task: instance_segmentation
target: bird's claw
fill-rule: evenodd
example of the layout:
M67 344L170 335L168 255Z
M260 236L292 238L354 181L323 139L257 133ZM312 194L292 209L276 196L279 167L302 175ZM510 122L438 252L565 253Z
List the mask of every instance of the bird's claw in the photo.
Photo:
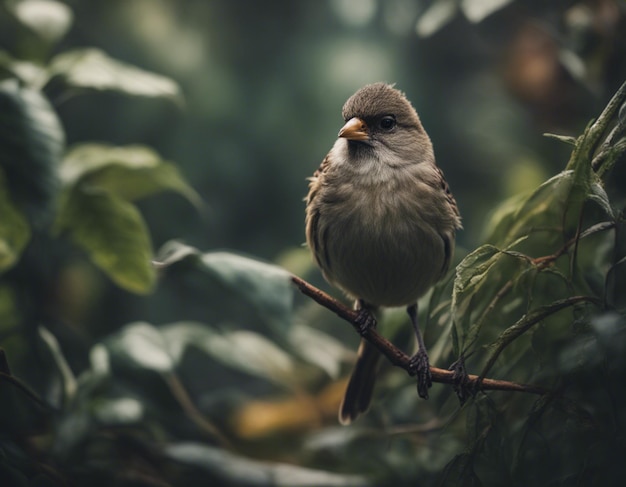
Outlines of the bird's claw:
M432 379L429 361L427 353L423 350L420 349L416 354L411 357L409 365L411 375L415 375L417 378L417 391L419 396L424 399L429 399L428 390L432 385Z
M358 314L354 322L358 325L360 335L365 336L370 330L376 326L376 319L373 313L369 309L365 308L361 308L358 310Z
M459 400L462 406L475 392L470 384L467 372L465 366L465 361L463 355L460 357L447 368L453 372L453 388Z

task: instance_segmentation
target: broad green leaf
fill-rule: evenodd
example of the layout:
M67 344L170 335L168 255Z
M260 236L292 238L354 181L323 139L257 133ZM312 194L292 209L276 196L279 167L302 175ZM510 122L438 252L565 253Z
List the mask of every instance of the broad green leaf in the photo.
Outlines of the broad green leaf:
M10 197L13 202L34 226L42 226L49 223L57 190L57 170L64 144L64 134L57 115L40 92L20 86L16 79L8 79L0 82L0 166L3 170L7 188L10 192Z
M9 196L3 171L0 167L0 273L12 267L16 263L29 240L31 235L30 227L24 216L13 204Z
M136 67L114 59L99 49L87 48L64 52L53 59L50 64L50 78L60 81L72 88L99 91L112 91L134 96L150 97L170 99L178 103L182 101L181 90L177 83L171 79Z
M244 330L220 331L199 323L182 322L164 326L160 330L165 340L169 345L173 357L179 361L187 347L192 346L200 349L221 363L235 369L255 376L264 378L278 384L292 384L298 379L294 362L290 355L266 338L255 332Z
M127 146L121 147L98 144L82 144L72 148L66 155L61 166L61 176L64 184L68 186L83 183L110 191L129 201L133 201L166 190L176 191L184 196L197 207L201 206L201 200L199 196L185 181L175 166L165 161L153 150L144 146Z
M177 361L170 349L170 345L159 330L150 324L141 322L126 325L120 332L109 339L106 344L108 349L113 353L127 359L134 365L138 367L156 371L161 373L170 372L175 368Z
M6 2L15 17L49 45L52 45L59 41L67 32L71 26L73 19L73 14L70 8L63 3L52 0L23 0L15 2Z
M183 465L196 468L203 472L209 473L211 479L215 479L219 485L240 485L266 487L303 487L307 486L328 487L367 487L373 484L365 477L358 475L348 475L307 468L284 463L261 462L236 455L226 450L198 443L174 443L167 446L164 451L167 457Z
M183 261L191 262L194 267L215 279L234 293L253 305L259 314L270 327L280 336L284 336L291 322L291 318L293 302L293 288L291 284L289 273L279 267L243 256L226 252L216 252L200 253L198 250L178 242L167 242L159 252L159 267L167 267Z
M155 272L151 264L151 244L148 230L139 212L133 205L110 193L96 189L78 187L67 192L62 199L55 227L58 232L66 232L74 243L83 249L94 263L101 269L119 286L129 291L142 294L151 291L155 281Z

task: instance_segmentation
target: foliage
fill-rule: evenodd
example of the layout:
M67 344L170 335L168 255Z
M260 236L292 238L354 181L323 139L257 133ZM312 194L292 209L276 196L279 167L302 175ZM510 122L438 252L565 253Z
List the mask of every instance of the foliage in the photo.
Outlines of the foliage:
M528 192L503 201L490 215L481 245L466 254L447 281L436 287L421 306L431 358L437 366L462 359L469 373L539 385L552 391L545 395L478 391L461 407L450 387L434 384L429 402L418 399L413 380L388 367L382 369L374 406L367 416L347 429L336 425L336 412L353 354L345 336L355 339L349 326L295 294L284 267L221 250L206 252L173 240L162 247L153 265L151 237L137 202L162 191L175 191L200 208L199 199L175 167L147 146L81 141L68 148L61 117L52 100L115 94L135 103L160 100L180 107L180 87L170 79L115 60L99 49L85 48L52 54L73 22L70 8L53 0L0 1L0 11L23 41L15 52L0 52L0 460L0 485L322 485L615 485L623 476L626 349L624 287L624 188L610 180L624 160L626 84L578 138L560 138L572 146L572 155L563 170ZM157 323L134 321L103 336L68 341L39 281L60 274L77 253L84 256L120 289L142 295L155 309L174 309L182 318ZM476 23L513 1L433 1L420 18L418 34L434 33L460 13ZM391 311L383 328L398 344L410 339L404 316ZM185 319L193 310L202 320Z

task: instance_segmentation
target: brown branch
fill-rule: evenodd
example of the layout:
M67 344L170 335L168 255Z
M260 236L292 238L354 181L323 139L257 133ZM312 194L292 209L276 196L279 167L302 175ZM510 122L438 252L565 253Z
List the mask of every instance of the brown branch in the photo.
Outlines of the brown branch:
M342 303L297 276L292 275L291 279L295 286L304 294L350 323L360 334L360 330L357 320L358 312L349 308ZM376 347L393 365L401 368L411 375L410 357L374 329L370 329L362 337ZM478 386L478 390L496 390L545 394L550 390L535 385L523 384L508 381L484 378L479 382L479 375L468 375L467 386L470 388ZM454 372L444 369L437 368L431 366L430 369L433 382L448 384L455 384Z

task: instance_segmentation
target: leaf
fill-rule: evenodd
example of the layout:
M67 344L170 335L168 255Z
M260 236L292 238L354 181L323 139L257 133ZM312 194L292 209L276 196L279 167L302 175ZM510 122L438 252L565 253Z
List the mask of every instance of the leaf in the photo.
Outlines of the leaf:
M107 399L100 399L94 406L94 417L101 423L108 426L119 426L136 424L141 421L144 415L144 404L135 398L126 397L121 398Z
M62 383L63 391L62 403L66 404L71 401L75 394L77 389L77 381L65 357L55 336L43 326L38 326L38 332L39 336L45 345L50 355L60 377Z
M101 144L81 144L74 147L66 154L61 167L61 175L63 183L67 186L83 183L98 187L116 194L128 201L140 199L165 190L173 190L184 196L198 208L202 205L200 196L187 184L175 166L165 161L153 150L147 147L137 145L120 147Z
M67 32L72 25L73 17L73 13L69 7L63 3L51 0L23 0L16 2L7 2L7 6L16 18L24 25L34 32L49 45L52 45L59 41Z
M556 301L548 305L537 308L527 313L519 319L516 323L505 330L490 347L491 349L486 364L481 372L480 377L484 378L504 349L521 335L549 316L561 310L575 305L581 303L591 301L590 299L584 296L572 296L570 297Z
M64 134L57 116L45 98L37 91L21 87L16 79L8 79L0 82L0 167L3 169L7 187L14 205L21 210L32 224L39 227L48 224L52 214L54 198L57 191L57 170L64 144Z
M202 350L219 362L237 370L281 384L294 384L298 379L294 363L291 356L260 334L248 330L219 331L203 324L187 322L169 324L161 328L165 342L169 344L172 355L179 362L186 348L192 346Z
M507 5L513 1L511 0L462 0L460 5L461 9L468 20L473 23L478 23Z
M574 183L574 173L570 170L566 170L551 178L530 194L517 196L507 201L493 213L492 217L487 225L488 231L487 241L502 247L510 245L514 240L540 230L543 234L541 245L544 253L547 249L547 236L552 233L561 243L563 231L563 216L566 210Z
M170 345L158 329L150 324L143 322L128 324L117 334L110 338L106 344L107 348L113 353L121 356L129 360L134 366L151 370L161 373L170 372L175 368L177 361L175 357L171 352Z
M167 457L183 465L191 466L208 473L222 485L270 486L281 487L301 487L314 485L318 487L366 487L373 484L364 476L339 474L281 463L264 462L248 459L234 454L225 450L197 443L187 442L170 444L164 450Z
M151 244L147 228L140 214L133 205L112 194L99 190L78 187L67 191L62 200L55 225L56 232L67 232L71 240L86 252L95 265L105 272L116 284L129 291L142 294L150 292L155 284L155 271L151 265Z
M341 366L346 354L346 349L337 339L319 330L300 323L293 323L289 330L288 341L294 351L301 357L310 363L315 365L326 372L333 379L338 379L341 371Z
M143 70L112 58L102 51L94 48L69 50L53 58L50 64L50 80L59 80L71 88L99 91L111 91L133 96L168 99L178 103L182 103L182 95L179 85L169 78Z
M557 140L572 146L576 146L577 139L576 137L559 135L557 134L548 133L544 133L543 136Z
M289 273L279 267L243 256L226 252L216 252L200 253L198 250L178 242L173 241L165 244L158 253L157 261L161 261L157 265L162 268L185 262L191 263L193 267L212 277L248 303L252 304L264 321L280 336L285 336L291 322L293 303L293 290Z
M9 196L3 171L0 167L0 273L10 268L18 261L21 254L30 239L31 235L30 227L24 216L13 204Z
M428 37L434 34L442 28L452 20L458 11L458 7L457 0L437 0L433 3L432 3L420 17L416 26L416 32L421 37Z
M604 188L600 182L597 181L590 185L589 195L589 199L599 205L605 212L610 218L615 218L615 216L608 196Z
M516 241L508 248L503 250L488 244L484 245L467 255L457 267L452 296L451 310L456 330L454 336L461 349L465 351L478 337L488 316L492 313L502 311L502 300L507 293L530 265L526 255L509 250L526 239L522 238ZM507 303L508 308L513 308L517 301L509 299Z

